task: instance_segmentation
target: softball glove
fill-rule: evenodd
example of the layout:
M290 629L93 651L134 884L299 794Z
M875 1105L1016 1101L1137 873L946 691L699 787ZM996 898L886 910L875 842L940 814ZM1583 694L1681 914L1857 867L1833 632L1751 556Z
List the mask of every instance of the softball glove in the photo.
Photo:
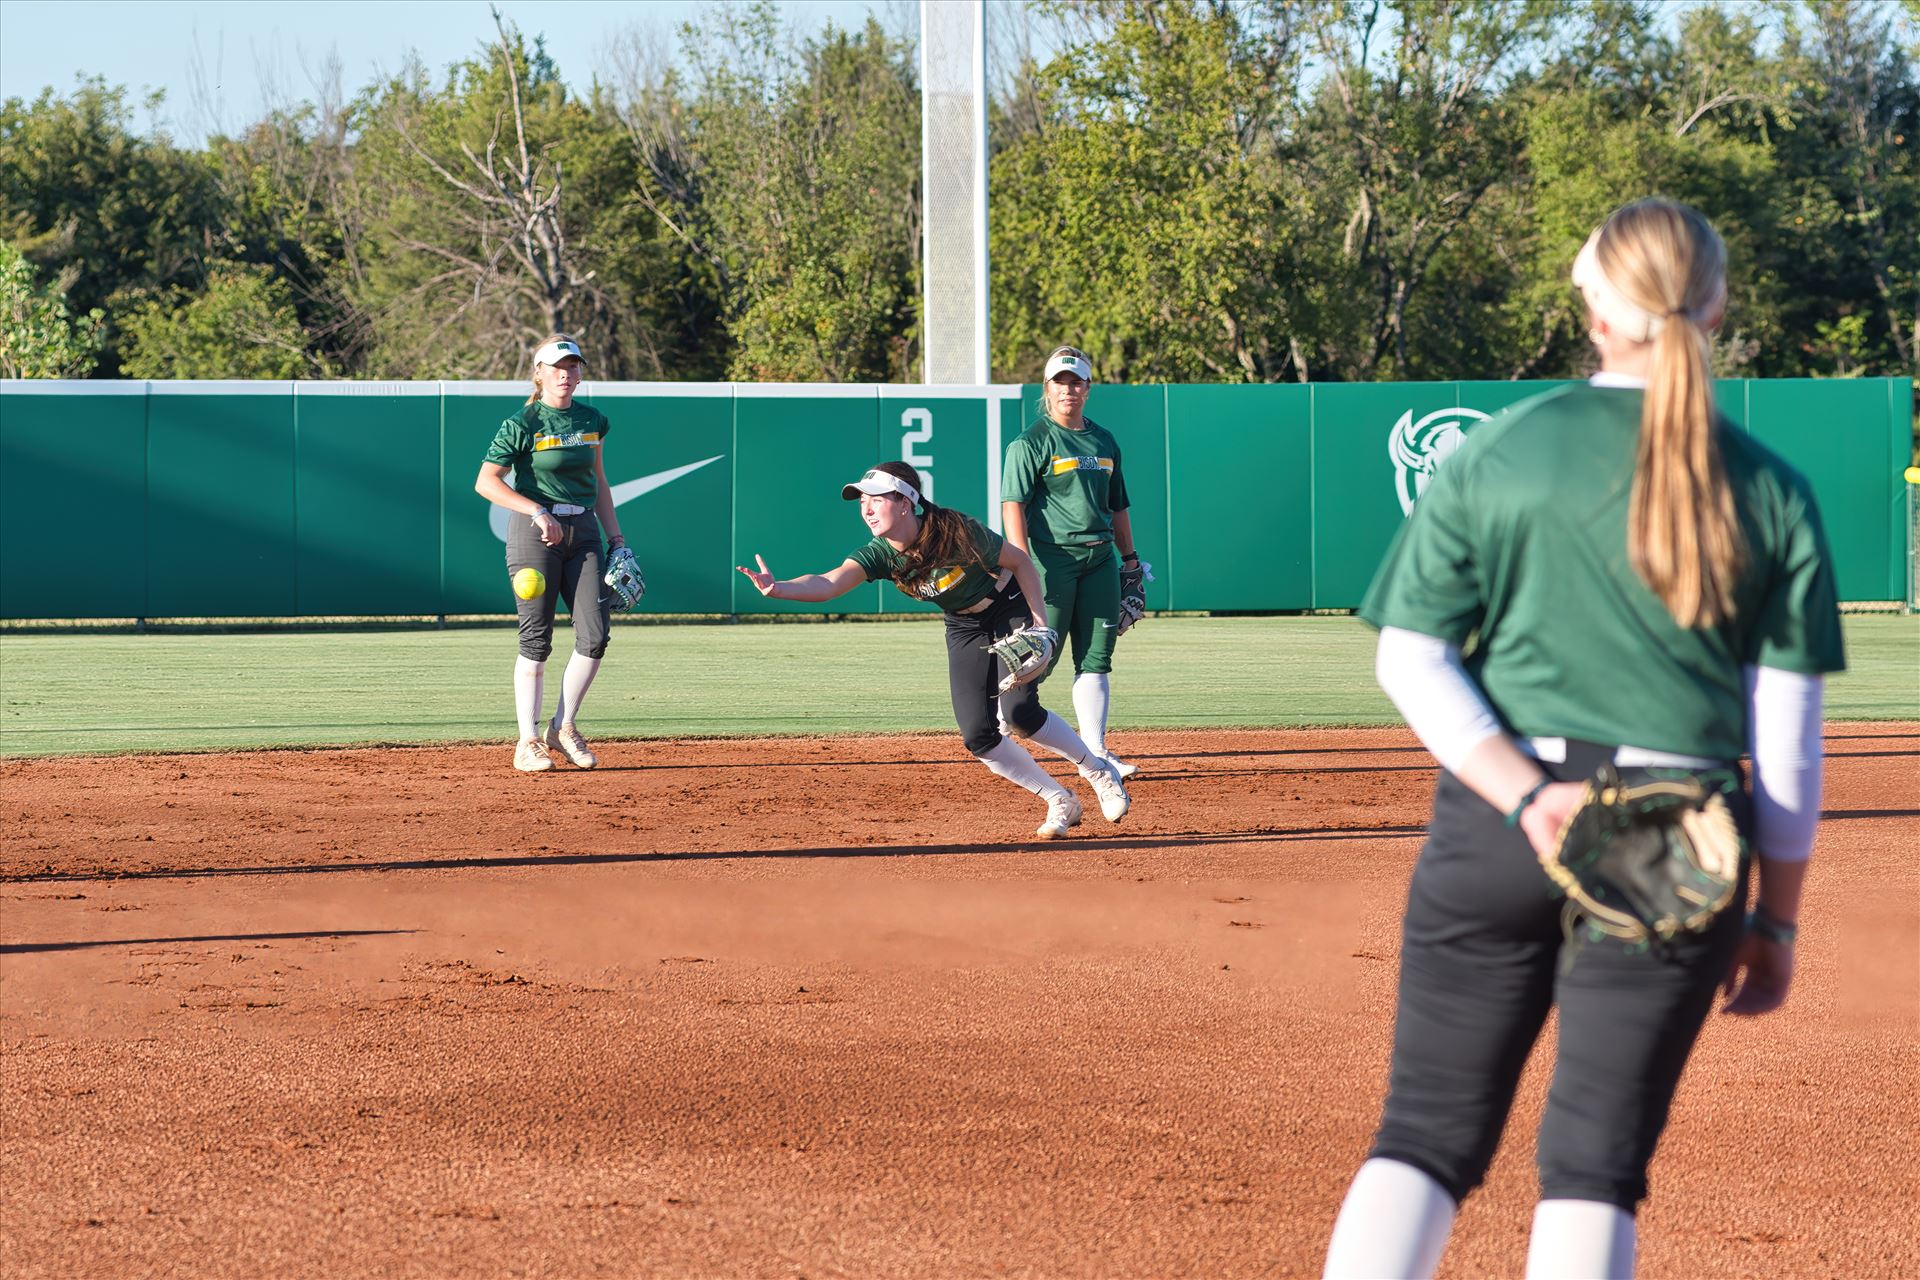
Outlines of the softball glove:
M987 646L1007 666L1007 673L999 685L999 691L1004 693L1018 685L1031 682L1044 674L1058 649L1059 637L1052 629L1030 625Z
M637 558L624 544L612 550L608 560L608 568L604 576L604 582L612 591L617 601L614 607L622 611L632 608L645 594L645 583Z
M1144 597L1144 584L1154 580L1151 565L1135 556L1127 556L1121 561L1120 578L1120 614L1116 626L1116 636L1123 635L1144 618L1146 609Z
M1745 845L1725 797L1739 785L1736 777L1724 771L1656 779L1628 787L1611 764L1602 766L1562 828L1553 854L1539 859L1548 876L1566 893L1569 936L1580 926L1591 939L1608 937L1661 950L1681 935L1705 933L1738 893Z

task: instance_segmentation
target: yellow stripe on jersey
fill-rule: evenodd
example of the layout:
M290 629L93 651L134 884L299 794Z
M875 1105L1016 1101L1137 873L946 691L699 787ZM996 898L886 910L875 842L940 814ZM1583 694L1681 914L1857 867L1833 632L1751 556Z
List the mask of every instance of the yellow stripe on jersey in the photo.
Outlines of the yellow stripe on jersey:
M1051 473L1055 475L1078 470L1099 470L1111 473L1114 465L1112 458L1085 456L1056 456L1052 458Z
M935 577L932 581L932 588L934 595L943 592L955 585L964 577L966 571L965 567L955 567L947 570Z
M599 432L583 432L564 435L543 435L534 437L532 448L535 452L556 448L599 444L601 437Z

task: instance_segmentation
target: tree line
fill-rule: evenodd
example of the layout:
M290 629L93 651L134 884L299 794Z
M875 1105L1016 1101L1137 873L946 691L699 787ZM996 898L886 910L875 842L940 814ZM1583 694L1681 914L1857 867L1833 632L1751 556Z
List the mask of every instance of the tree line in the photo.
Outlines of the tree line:
M1588 231L1618 202L1657 192L1700 206L1729 240L1733 294L1715 358L1724 375L1905 375L1920 363L1920 0L1805 0L1687 7L1591 0L1087 0L1079 4L994 6L989 231L995 379L1031 380L1053 344L1086 348L1104 380L1206 382L1554 377L1584 371L1590 356L1567 268ZM635 33L580 93L570 90L542 41L499 21L495 41L438 76L416 63L349 96L335 87L193 150L133 129L127 90L98 81L0 104L0 377L501 378L520 375L530 345L549 330L582 335L598 378L681 380L916 381L920 375L920 107L915 47L877 22L799 39L767 4L714 7L681 32L681 57Z

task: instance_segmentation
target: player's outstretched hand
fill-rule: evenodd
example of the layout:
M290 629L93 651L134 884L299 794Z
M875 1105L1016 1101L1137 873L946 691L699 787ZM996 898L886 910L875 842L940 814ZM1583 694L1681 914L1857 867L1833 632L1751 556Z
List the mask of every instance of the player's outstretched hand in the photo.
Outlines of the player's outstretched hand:
M737 570L749 578L759 592L764 596L771 596L776 579L769 569L762 556L756 554L755 559L758 568L758 572L743 566L736 566Z
M1776 942L1749 931L1742 940L1726 979L1725 989L1730 997L1722 1011L1735 1016L1756 1016L1773 1011L1785 1003L1793 976L1794 960L1792 946Z

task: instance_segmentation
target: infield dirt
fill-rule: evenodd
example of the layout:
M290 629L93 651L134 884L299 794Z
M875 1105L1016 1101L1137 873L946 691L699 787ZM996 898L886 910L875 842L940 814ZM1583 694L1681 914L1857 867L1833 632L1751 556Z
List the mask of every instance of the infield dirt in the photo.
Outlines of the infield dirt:
M982 771L951 736L599 743L600 770L516 775L508 745L0 762L6 837L0 856L0 1255L10 1276L1277 1276L1317 1274L1332 1215L1369 1138L1385 1083L1399 914L1432 783L1431 761L1403 731L1120 733L1114 748L1143 767L1122 825L1089 816L1071 842L1033 840L1043 806ZM1827 794L1791 1004L1762 1020L1712 1019L1683 1084L1642 1217L1642 1276L1918 1276L1920 978L1920 724L1830 725ZM1490 1182L1465 1205L1442 1275L1518 1275L1534 1191L1530 1149L1551 1047L1537 1054Z

